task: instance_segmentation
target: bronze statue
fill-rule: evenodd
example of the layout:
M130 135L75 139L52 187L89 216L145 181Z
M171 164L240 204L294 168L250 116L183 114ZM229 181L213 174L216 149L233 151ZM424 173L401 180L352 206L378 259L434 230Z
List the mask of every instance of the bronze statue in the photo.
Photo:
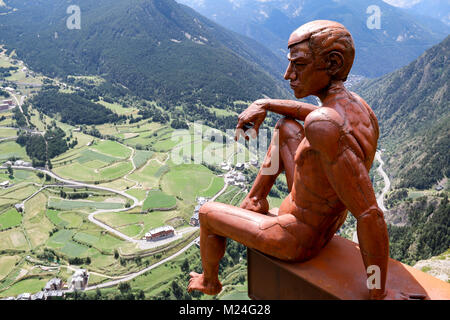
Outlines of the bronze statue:
M327 244L346 219L348 210L357 218L357 232L362 256L365 266L379 266L382 287L369 290L370 299L394 299L425 298L419 295L412 295L385 288L389 250L389 240L383 213L378 206L368 172L371 167L376 151L379 132L378 122L372 110L362 98L346 89L344 85L353 63L355 52L353 41L349 32L343 25L332 21L319 20L307 23L292 33L288 42L289 54L289 65L284 76L289 82L297 99L313 95L321 99L322 107L296 101L265 99L256 101L238 116L236 140L244 127L251 124L256 133L266 116L268 110L285 116L277 124L274 136L263 164L250 191L239 208L225 204L212 202L204 204L200 210L200 248L203 270L202 275L191 271L188 291L197 290L210 295L218 294L222 287L218 277L219 263L224 254L227 237L274 257L287 261L304 261L312 258ZM290 193L280 206L278 216L268 214L269 207L267 197L278 175L284 170ZM264 169L270 167L275 158L280 160L279 170L271 174L265 174ZM303 126L295 120L305 121Z

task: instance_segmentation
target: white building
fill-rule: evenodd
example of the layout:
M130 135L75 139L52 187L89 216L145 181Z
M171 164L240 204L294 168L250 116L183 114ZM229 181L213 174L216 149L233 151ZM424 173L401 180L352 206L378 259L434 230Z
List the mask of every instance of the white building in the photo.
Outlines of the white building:
M24 293L20 294L18 297L17 295L17 300L31 300L31 294L29 293Z
M89 275L85 269L77 269L72 276L71 283L71 287L75 290L84 290L86 287L88 283Z
M7 180L8 181L4 181L0 183L0 188L7 188L10 184L11 183Z

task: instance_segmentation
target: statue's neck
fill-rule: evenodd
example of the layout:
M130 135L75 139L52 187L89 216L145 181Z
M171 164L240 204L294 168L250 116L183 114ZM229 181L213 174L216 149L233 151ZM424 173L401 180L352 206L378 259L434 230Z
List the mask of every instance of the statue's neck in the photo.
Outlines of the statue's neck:
M328 86L323 90L317 94L317 97L321 100L322 104L324 104L326 100L335 96L341 92L346 90L344 83L342 80L332 80L329 86Z

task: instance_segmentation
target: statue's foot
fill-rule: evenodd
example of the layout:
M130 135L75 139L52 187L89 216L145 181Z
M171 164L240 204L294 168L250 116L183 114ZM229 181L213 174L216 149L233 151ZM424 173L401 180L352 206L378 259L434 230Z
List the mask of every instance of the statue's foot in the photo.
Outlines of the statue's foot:
M194 291L194 290L203 292L205 294L212 295L216 295L221 292L222 288L221 284L218 280L211 283L205 279L203 274L199 274L195 272L191 272L190 275L191 279L190 277L188 288L188 292Z
M240 208L263 214L267 214L269 210L269 205L268 200L264 198L262 199L255 197L246 197L241 204Z

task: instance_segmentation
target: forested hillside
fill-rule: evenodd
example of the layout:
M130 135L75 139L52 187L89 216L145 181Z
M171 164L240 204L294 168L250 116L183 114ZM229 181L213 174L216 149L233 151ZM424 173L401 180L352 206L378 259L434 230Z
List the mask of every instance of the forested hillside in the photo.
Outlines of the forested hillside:
M428 50L419 58L407 66L393 73L378 79L366 82L353 89L361 94L373 108L379 120L381 131L381 145L387 149L389 172L394 179L396 187L413 187L419 189L429 189L445 178L450 176L450 107L450 95L449 88L450 72L449 67L450 35L441 43Z
M0 40L10 51L15 50L17 55L34 70L50 76L63 78L69 75L102 75L108 82L120 85L145 99L170 103L197 102L210 106L220 103L231 103L237 100L254 100L263 96L284 97L289 96L281 76L284 63L267 49L252 40L230 32L206 19L189 8L178 4L172 0L134 0L130 1L96 0L81 0L77 2L6 0L6 4L12 9L5 15L0 16L1 33ZM65 26L69 15L65 12L70 4L79 5L81 12L81 29L70 30Z

